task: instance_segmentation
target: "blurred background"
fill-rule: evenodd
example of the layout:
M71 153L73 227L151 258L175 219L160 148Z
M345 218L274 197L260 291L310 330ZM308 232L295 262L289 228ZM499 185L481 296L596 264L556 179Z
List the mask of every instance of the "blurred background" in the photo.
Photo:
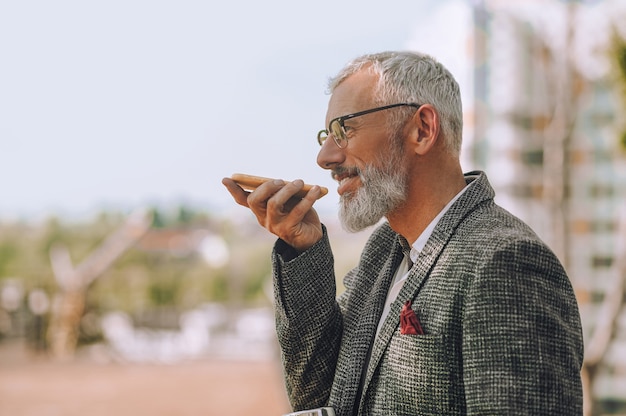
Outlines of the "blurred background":
M288 412L273 325L270 256L274 238L258 226L249 212L233 203L219 180L236 172L308 181L335 189L328 173L316 166L316 132L323 127L327 101L326 82L351 57L380 50L407 49L430 53L444 63L459 80L464 98L465 129L462 165L465 170L486 170L497 192L496 201L529 223L558 255L568 270L580 304L586 345L584 376L586 415L626 415L626 310L623 306L626 265L626 2L619 0L486 0L360 1L295 3L284 0L234 2L119 0L105 2L0 0L0 414L27 415L178 414L277 415ZM332 238L338 279L355 264L368 233L346 234L336 219L337 195L332 192L315 205Z

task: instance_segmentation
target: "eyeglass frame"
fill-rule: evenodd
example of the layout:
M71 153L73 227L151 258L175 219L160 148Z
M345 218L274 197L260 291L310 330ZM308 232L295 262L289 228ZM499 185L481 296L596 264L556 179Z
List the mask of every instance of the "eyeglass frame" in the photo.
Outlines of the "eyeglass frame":
M402 106L410 106L418 109L423 105L415 103L397 103L395 104L387 105L366 110L342 116L334 118L330 121L327 129L320 130L317 135L317 141L321 147L332 134L334 141L338 147L342 149L347 147L348 139L344 124L346 120L372 113L389 109ZM343 137L339 139L335 133L330 133L331 127L335 122L339 123ZM322 139L322 134L327 135Z

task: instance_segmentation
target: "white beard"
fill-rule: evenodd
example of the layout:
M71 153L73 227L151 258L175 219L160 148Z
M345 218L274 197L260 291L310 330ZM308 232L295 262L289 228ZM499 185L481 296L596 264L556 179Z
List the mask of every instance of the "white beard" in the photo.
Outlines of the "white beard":
M387 160L381 162L379 167L371 165L359 172L362 185L356 192L343 194L340 199L339 217L344 228L350 232L357 232L375 224L405 201L407 184L406 163L403 163L403 155L401 149L392 150Z

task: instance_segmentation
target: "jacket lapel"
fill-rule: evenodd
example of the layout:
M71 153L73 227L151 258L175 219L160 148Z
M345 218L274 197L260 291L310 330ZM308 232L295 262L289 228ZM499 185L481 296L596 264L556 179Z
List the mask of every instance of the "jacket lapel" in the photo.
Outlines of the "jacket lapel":
M341 396L342 408L352 408L362 388L363 370L370 351L371 342L378 324L378 318L382 312L387 293L395 272L403 256L401 248L397 247L391 253L377 276L372 276L367 270L363 270L365 281L370 280L369 290L370 296L366 296L366 302L362 306L359 322L352 338L357 341L351 347L349 371L345 380Z

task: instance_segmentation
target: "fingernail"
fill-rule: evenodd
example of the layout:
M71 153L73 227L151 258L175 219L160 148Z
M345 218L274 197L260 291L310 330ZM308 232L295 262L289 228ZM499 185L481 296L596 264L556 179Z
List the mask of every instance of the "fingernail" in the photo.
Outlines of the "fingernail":
M284 185L284 181L280 179L276 179L272 182L276 185Z

